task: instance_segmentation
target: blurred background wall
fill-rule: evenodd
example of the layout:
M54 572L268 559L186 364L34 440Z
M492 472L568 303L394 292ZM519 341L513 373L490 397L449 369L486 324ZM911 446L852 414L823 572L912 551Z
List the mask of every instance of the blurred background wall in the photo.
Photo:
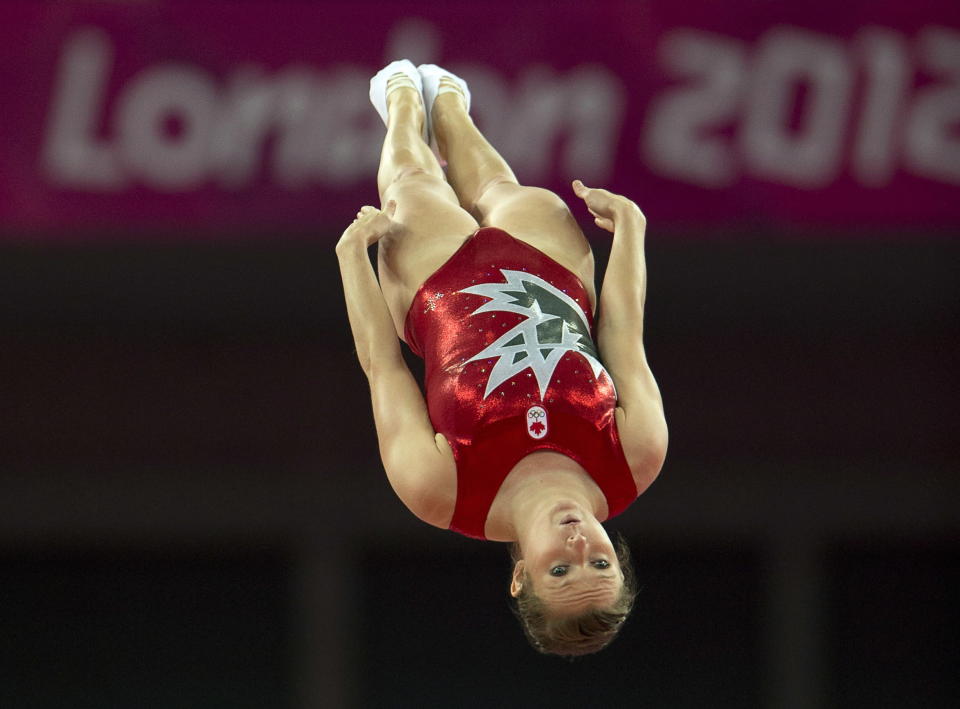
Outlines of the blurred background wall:
M515 707L565 703L609 707L953 707L960 697L957 601L960 563L956 348L960 331L960 14L953 2L672 3L659 1L463 3L102 1L5 3L0 9L0 85L4 106L0 183L0 707ZM366 98L368 76L396 56L447 64L471 80L476 120L526 182L556 189L583 218L567 185L575 176L634 197L649 218L647 352L664 395L671 435L669 458L659 481L611 526L632 544L642 589L633 618L610 649L572 664L533 654L508 610L506 550L428 528L402 509L380 470L364 377L355 362L332 247L359 205L376 201L374 174L383 128ZM585 220L602 271L610 241Z

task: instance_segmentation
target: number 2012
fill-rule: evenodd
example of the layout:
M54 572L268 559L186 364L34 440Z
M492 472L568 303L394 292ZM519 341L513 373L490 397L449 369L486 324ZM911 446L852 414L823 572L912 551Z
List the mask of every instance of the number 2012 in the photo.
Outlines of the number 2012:
M743 176L810 189L829 185L846 167L857 182L867 187L883 187L900 168L916 176L951 184L960 183L960 32L932 25L919 31L912 43L896 30L866 26L850 41L791 27L771 27L752 48L740 40L693 30L676 30L663 37L659 58L669 77L682 81L656 96L649 107L641 149L648 166L658 174L696 185L718 188L730 185Z

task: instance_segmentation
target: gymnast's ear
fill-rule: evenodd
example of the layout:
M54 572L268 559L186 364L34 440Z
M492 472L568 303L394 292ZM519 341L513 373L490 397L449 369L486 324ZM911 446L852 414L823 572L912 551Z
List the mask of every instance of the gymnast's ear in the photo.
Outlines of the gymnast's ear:
M515 563L510 586L510 595L515 598L519 596L522 591L523 585L525 562L521 559Z

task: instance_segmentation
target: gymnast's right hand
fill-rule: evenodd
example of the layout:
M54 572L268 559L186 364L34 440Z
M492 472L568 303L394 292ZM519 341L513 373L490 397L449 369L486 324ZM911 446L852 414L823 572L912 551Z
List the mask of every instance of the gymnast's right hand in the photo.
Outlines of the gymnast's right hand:
M393 223L392 218L396 211L396 201L390 200L382 211L372 206L363 206L357 214L357 217L347 228L343 233L338 243L337 248L359 243L367 247L379 241L390 229Z
M642 223L646 223L643 215L635 203L625 197L603 189L586 187L581 180L574 180L572 184L574 193L584 201L597 226L610 232L615 232L617 224L628 220L632 217L639 217Z

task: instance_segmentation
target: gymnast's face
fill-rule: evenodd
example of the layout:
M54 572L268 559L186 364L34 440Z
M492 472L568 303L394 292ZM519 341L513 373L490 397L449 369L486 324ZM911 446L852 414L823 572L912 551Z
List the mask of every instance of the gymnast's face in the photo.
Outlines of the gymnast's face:
M597 519L577 506L568 505L555 508L538 523L522 545L523 559L517 563L511 588L511 595L518 595L524 582L532 583L537 595L551 610L564 615L582 613L590 608L607 607L615 602L623 586L623 577L613 545L605 530Z

